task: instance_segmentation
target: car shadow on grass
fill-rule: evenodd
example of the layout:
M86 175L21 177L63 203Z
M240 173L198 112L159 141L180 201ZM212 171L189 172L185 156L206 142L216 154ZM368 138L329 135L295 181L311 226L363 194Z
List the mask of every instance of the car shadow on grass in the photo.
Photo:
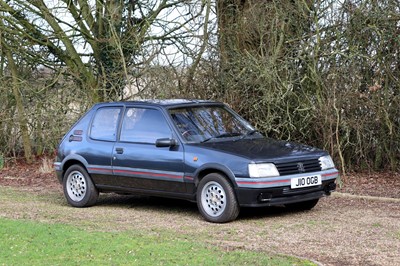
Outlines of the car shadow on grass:
M241 208L240 214L238 218L240 220L253 220L262 219L273 218L282 217L295 214L296 213L300 213L305 211L303 211L290 209L285 207L283 205L281 206L259 207L253 208L250 207L246 208Z
M185 211L186 212L192 213L197 215L198 212L196 203L191 202L183 200L170 198L165 198L150 196L124 195L117 194L114 193L104 194L100 196L95 206L110 206L141 209L154 210L166 211L179 212Z
M179 199L167 198L163 198L152 196L123 195L112 193L108 193L106 194L101 194L96 204L98 206L121 208L132 208L144 210L158 211L161 213L181 213L186 216L189 215L200 217L200 214L196 203ZM301 211L292 210L284 207L285 206L274 206L272 207L259 207L255 208L247 207L242 207L239 215L237 219L238 221L243 220L254 220L287 216Z

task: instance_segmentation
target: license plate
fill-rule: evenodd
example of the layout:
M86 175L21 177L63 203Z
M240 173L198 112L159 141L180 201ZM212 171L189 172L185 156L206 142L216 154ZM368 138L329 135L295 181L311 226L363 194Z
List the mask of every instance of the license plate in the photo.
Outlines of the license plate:
M292 189L308 187L314 186L321 185L322 182L321 175L315 175L311 176L301 177L291 179L291 187Z

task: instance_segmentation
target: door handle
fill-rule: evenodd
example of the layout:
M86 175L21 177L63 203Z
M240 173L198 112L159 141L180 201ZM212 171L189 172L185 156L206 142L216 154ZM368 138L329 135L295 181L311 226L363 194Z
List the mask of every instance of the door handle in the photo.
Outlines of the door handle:
M117 149L116 147L116 153L119 154L123 154L123 148L118 147Z

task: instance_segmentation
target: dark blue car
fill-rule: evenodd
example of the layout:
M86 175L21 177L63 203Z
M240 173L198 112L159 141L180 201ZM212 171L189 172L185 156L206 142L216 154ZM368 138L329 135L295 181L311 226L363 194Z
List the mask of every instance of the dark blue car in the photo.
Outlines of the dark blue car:
M96 104L76 123L64 137L59 146L55 166L56 174L63 187L65 196L69 204L76 207L84 207L94 205L100 192L109 192L151 195L184 199L197 202L200 213L208 222L226 222L234 220L239 214L240 207L252 207L282 205L292 208L304 210L313 208L321 197L329 195L336 187L335 181L339 174L327 152L308 146L265 138L246 121L225 105L218 102L190 100L153 100L149 101L117 102Z

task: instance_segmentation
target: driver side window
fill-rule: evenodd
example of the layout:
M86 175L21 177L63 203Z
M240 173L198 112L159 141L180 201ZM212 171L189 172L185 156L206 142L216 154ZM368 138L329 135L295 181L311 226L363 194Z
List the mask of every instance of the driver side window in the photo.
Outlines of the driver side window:
M135 108L127 108L124 115L120 138L120 141L128 142L145 143L150 143L154 144L157 139L164 138L171 138L171 131L161 111L155 109Z

